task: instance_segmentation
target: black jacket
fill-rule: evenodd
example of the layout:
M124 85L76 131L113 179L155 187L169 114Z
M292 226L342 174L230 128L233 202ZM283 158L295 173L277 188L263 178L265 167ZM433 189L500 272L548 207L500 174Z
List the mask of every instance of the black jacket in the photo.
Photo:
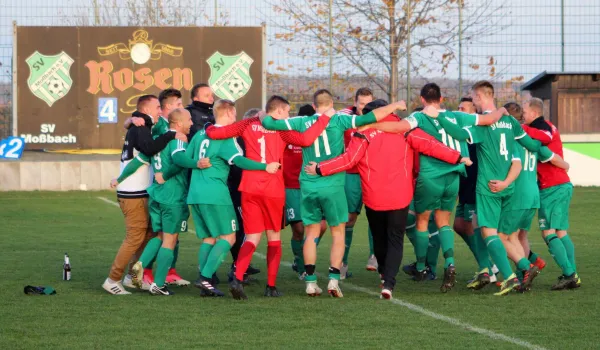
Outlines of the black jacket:
M151 157L163 150L169 142L175 138L175 131L169 131L155 139L153 139L151 132L153 121L151 117L142 113L135 111L132 116L137 117L144 118L145 125L139 127L132 124L132 125L127 132L122 151L121 161L128 161L134 158L134 149L135 149L149 157Z
M194 101L185 108L190 112L192 118L193 124L190 130L190 135L187 137L190 141L196 132L203 129L206 123L210 123L214 124L215 120L213 114L213 105L196 101Z

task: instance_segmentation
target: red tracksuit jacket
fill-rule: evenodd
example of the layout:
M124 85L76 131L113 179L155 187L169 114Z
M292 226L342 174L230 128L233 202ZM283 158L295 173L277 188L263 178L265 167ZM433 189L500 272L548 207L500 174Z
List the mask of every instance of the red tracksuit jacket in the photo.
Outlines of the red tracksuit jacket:
M361 133L355 133L344 154L325 162L319 163L320 172L324 176L343 171L357 165L361 179L361 185L363 193L363 202L371 209L379 211L395 210L407 207L413 198L414 190L413 172L414 152L419 152L429 156L434 157L449 163L458 164L462 158L460 153L445 146L434 138L418 128L406 134L394 134L386 133L372 129L368 129ZM394 115L386 117L385 121L397 121L398 117Z

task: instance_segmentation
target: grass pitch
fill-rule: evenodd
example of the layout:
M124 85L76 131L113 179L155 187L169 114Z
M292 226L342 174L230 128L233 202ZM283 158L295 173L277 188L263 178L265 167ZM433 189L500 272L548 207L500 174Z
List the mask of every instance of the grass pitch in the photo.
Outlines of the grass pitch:
M586 349L598 347L600 322L599 281L598 277L600 241L597 222L594 218L600 208L600 188L576 188L571 208L571 232L576 248L578 269L584 286L576 291L553 292L549 290L559 274L535 224L531 236L532 246L549 264L535 282L533 291L524 295L514 294L504 297L493 297L494 287L490 286L479 292L471 292L464 287L476 268L474 259L460 238L456 236L456 254L458 283L454 290L446 294L439 293L440 280L417 284L400 275L394 303L378 299L378 275L364 270L368 252L365 216L360 216L355 232L349 263L354 276L341 285L346 297L334 300L325 295L315 299L304 296L304 283L298 280L287 264L280 269L278 286L286 295L280 299L262 298L266 277L265 254L267 244L262 242L252 264L262 269L258 284L245 288L251 300L244 302L235 301L229 296L218 299L201 299L195 287L173 288L177 295L167 298L153 297L141 291L129 296L109 296L101 287L124 234L123 219L119 208L97 198L116 200L113 192L18 192L0 193L2 236L0 270L4 282L0 291L0 344L3 349L46 348L271 348L312 348L335 349L362 348L423 348L500 349L509 348ZM194 280L197 275L197 250L200 243L192 233L182 235L178 270L185 279ZM25 296L22 289L27 284L53 286L59 293L54 296ZM330 240L327 234L319 247L318 272L326 274ZM73 281L62 282L62 259L66 251L71 258ZM290 231L283 232L283 261L291 262ZM412 247L407 239L404 263L413 262ZM231 257L228 258L218 273L224 281ZM321 277L319 285L326 287L326 280Z

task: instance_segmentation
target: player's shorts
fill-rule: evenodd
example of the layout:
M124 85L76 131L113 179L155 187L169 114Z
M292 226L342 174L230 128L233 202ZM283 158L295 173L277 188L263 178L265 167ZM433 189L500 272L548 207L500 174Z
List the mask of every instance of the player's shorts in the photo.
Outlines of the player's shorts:
M154 233L155 232L161 232L171 234L177 234L183 232L187 232L188 226L189 210L187 204L177 205L168 205L159 203L153 200L149 200L149 213Z
M348 222L348 207L344 189L341 185L336 187L329 187L313 189L301 189L302 198L301 203L302 220L304 225L319 224L324 217L329 226L335 226Z
M573 185L569 183L559 185L550 187L540 191L540 207L538 215L539 225L540 231L553 229L558 230L567 230L569 227L569 208L573 191Z
M195 225L197 238L201 239L214 237L214 238L236 232L238 223L237 224L236 214L233 205L194 204L190 205Z
M464 221L471 222L473 218L473 216L476 212L476 206L473 204L469 204L461 203L459 202L456 208L455 218L462 218Z
M286 224L292 224L302 221L301 208L301 193L300 189L285 189L286 196L285 199L285 206Z
M247 218L243 222L245 234L254 234L261 233L267 230L280 231L285 199L283 198L275 198L242 192L242 217Z
M535 215L536 209L521 209L519 210L510 210L503 212L499 223L498 232L504 234L509 235L521 229L529 231L531 227L531 223Z
M349 213L355 213L360 214L363 205L362 196L362 192L360 175L356 174L346 173L345 188L345 192Z
M476 193L476 208L477 222L479 227L484 227L498 229L502 216L508 212L508 200L512 194L501 196L489 196Z
M456 203L456 199L458 195L459 187L459 173L453 172L434 178L429 178L422 176L418 177L415 190L415 208L417 213L422 213L426 211L439 209L446 211L452 211Z

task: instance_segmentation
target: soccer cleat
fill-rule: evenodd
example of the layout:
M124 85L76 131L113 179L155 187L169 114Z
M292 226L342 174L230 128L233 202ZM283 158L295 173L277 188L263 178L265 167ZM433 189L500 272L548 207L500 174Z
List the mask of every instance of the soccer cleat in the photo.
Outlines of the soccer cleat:
M413 276L413 280L417 282L419 282L427 280L428 276L428 273L426 269L419 271L417 270L415 275Z
M350 272L348 272L348 265L346 264L342 264L342 266L340 270L340 279L344 280L344 279L352 277L352 273Z
M209 293L209 296L221 297L225 294L219 290L212 285L211 283L211 279L208 279L202 276L200 276L200 278L195 282L195 286Z
M378 265L375 255L370 255L367 262L366 269L366 270L371 271L377 271Z
M132 293L128 291L126 291L121 282L112 282L107 278L103 284L102 286L104 290L105 290L111 294L116 295L128 295Z
M237 300L247 300L248 298L246 295L241 281L240 281L236 278L234 278L232 282L229 285L229 290L232 295L233 298Z
M538 268L540 272L545 268L546 264L545 260L538 256L534 262L532 264L538 267Z
M439 290L443 293L445 293L449 291L454 287L456 280L456 273L455 266L451 264L444 271L444 277L442 285Z
M166 283L164 286L163 286L159 288L155 283L152 283L149 293L153 295L170 296L174 295L174 293L167 289Z
M139 288L133 284L133 280L131 275L127 275L123 280L123 285L126 287L135 289L139 289L149 291L150 289L150 284L148 284L144 282L142 282L141 288Z
M540 270L538 266L532 264L531 266L530 264L530 269L524 272L523 276L522 289L526 291L531 289L532 284L534 279L540 274Z
M291 266L293 271L297 273L298 273L298 266L296 261L294 260L295 261L291 264L293 265Z
M406 265L403 266L402 269L404 273L408 275L413 277L416 276L416 275L418 271L416 267L416 262L413 262L413 263Z
M382 290L380 296L381 299L385 299L387 300L392 299L392 290L390 289L385 288L383 289Z
M216 285L220 284L220 278L216 275L218 274L214 273L211 279L211 284Z
M143 278L143 282L149 285L151 285L154 281L153 273L152 269L146 268L144 269Z
M250 275L254 275L260 273L260 269L256 268L251 265L249 265L246 271L247 274Z
M301 280L305 280L307 274L305 273L307 272L302 272L304 273L298 273L298 279Z
M342 298L343 294L339 286L339 281L335 279L330 279L328 285L328 292L332 297L337 298Z
M577 280L575 284L574 288L578 288L581 287L581 279L577 273L576 274L576 278Z
M272 287L267 285L265 289L264 296L267 297L279 297L283 296L283 293L279 292L275 286Z
M572 289L577 288L581 285L578 286L578 282L579 278L577 274L575 273L570 276L564 276L559 277L559 281L551 287L551 290L557 290Z
M131 279L132 283L135 287L140 289L142 288L144 271L141 261L138 261L132 266L131 271Z
M166 277L166 283L169 284L180 286L186 286L190 284L190 282L182 278L178 274L175 268L170 268Z
M432 271L431 267L427 266L426 265L427 278L425 279L430 280L436 280L437 278L437 274Z
M514 273L512 275L503 282L500 288L500 289L501 290L493 295L500 296L506 295L513 291L515 291L521 288L521 285L518 279Z
M322 289L318 287L318 286L316 282L312 282L306 281L306 294L312 297L316 296L320 296L322 293Z
M491 282L488 268L484 268L484 269L477 273L477 274L473 280L472 280L467 284L467 288L475 290L479 290L483 288Z

